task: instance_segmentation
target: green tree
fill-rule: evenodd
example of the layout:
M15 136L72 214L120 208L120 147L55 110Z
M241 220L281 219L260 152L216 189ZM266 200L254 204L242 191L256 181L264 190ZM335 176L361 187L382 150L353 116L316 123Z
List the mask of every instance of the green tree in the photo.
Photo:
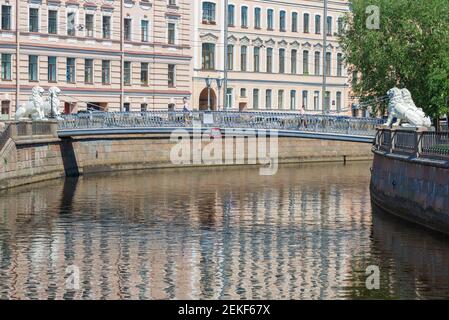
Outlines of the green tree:
M350 0L351 12L345 17L345 30L339 38L351 72L356 72L360 75L353 89L356 96L360 97L361 103L371 104L377 98L385 96L387 91L393 86L406 87L410 90L417 106L422 107L426 113L434 118L449 111L448 105L449 89L449 0ZM370 5L378 6L380 13L380 24L378 29L371 29L367 27L366 23L371 14L365 12ZM385 111L386 101L373 103L381 112Z

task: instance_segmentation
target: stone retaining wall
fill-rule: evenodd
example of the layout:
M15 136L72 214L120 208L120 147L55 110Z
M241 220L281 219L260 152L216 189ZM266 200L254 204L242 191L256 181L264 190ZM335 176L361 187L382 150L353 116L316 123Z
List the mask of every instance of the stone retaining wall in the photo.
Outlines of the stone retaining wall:
M170 152L175 144L167 135L141 134L139 135L99 136L70 139L60 139L48 137L42 137L32 140L10 140L0 153L0 189L6 188L64 176L119 170L172 167L181 167L170 162ZM362 143L311 139L285 138L278 137L279 163L367 160L372 159L371 145ZM206 164L188 164L192 166L203 166ZM248 157L245 152L245 164L248 164Z
M371 197L374 204L391 213L413 222L417 223L438 231L449 233L449 167L441 161L426 159L417 159L406 156L396 155L374 150L374 157L372 170L371 187Z

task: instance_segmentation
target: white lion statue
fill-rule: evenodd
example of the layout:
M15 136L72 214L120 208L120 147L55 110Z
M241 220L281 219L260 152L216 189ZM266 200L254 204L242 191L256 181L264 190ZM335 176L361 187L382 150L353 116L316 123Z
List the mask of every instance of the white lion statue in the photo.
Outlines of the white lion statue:
M54 87L50 87L48 91L48 95L43 106L44 108L44 113L46 117L49 117L53 115L56 119L59 119L61 114L59 109L61 102L59 98L59 93L60 95L61 91L58 87L52 86ZM53 98L53 102L52 104L52 100Z
M388 121L384 124L389 127L394 126L399 126L399 125L411 127L425 127L429 128L432 124L430 118L427 116L425 114L421 108L417 108L413 100L410 92L405 88L401 90L395 87L386 92L389 98L388 113L389 111ZM398 121L393 124L393 118L396 118ZM405 121L408 124L404 124Z
M44 90L41 86L36 86L32 88L32 94L29 98L29 100L27 104L23 106L23 105L18 108L15 115L15 119L18 120L26 118L26 119L39 120L45 120L44 107L43 109L44 101L43 96Z

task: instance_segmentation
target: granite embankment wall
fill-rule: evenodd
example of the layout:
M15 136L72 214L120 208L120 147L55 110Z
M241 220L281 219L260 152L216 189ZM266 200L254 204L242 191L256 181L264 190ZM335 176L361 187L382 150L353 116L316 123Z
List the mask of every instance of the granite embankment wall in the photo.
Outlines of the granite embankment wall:
M421 133L412 133L417 137L408 141L418 141L414 147L412 142L404 149L404 140L400 141L401 135L411 137L411 132L391 132L387 132L390 140L387 144L387 148L383 148L382 143L376 144L373 149L374 155L370 188L372 202L386 211L410 221L444 233L449 233L449 162L442 157L433 157L422 154L422 150L432 150L433 146L422 146L422 143L430 142L434 145L438 144L441 139L426 139L425 135L431 137L432 133L424 133L424 139Z
M89 136L73 139L60 139L49 136L30 139L9 139L0 152L0 190L16 186L69 175L87 174L106 171L191 166L201 166L208 165L202 163L174 164L170 159L170 153L177 142L170 141L169 135L143 134L136 135L98 136ZM343 161L364 160L372 159L371 145L363 143L309 139L287 138L278 137L278 163ZM244 164L248 164L248 150L246 139L245 146ZM237 143L234 139L233 146L235 154L238 149ZM208 143L203 141L202 146L203 150ZM222 149L224 154L225 145L223 138ZM231 165L237 163L233 161Z

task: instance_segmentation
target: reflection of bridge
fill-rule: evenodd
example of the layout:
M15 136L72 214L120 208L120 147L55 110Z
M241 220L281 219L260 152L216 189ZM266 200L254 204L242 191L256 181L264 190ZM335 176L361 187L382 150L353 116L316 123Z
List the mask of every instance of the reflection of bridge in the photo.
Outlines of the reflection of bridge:
M246 112L224 111L203 112L199 111L187 112L165 111L151 111L147 112L118 113L97 112L74 115L65 115L59 123L58 135L62 137L111 134L148 133L167 133L178 128L184 128L190 131L200 126L202 131L214 128L255 130L256 133L265 130L276 130L280 137L314 138L321 139L372 143L376 132L375 127L381 124L381 119L357 118L342 116L316 115L301 115L297 113L279 112Z

